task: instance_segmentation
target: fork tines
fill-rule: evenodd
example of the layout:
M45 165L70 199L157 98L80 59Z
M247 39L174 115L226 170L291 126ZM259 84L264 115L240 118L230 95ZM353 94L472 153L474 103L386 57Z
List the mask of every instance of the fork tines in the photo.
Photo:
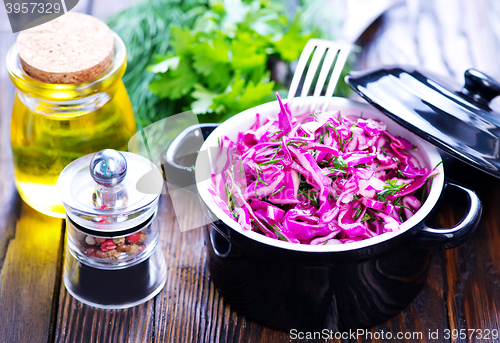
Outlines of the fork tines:
M289 92L288 99L289 106L291 106L301 80L302 80L304 71L312 53L314 53L308 68L302 88L298 106L300 110L303 107L305 99L308 95L312 84L317 73L318 68L323 60L322 66L318 76L313 96L313 100L311 104L310 111L314 111L318 105L318 101L334 62L333 70L329 79L327 89L324 97L324 101L321 107L321 111L325 111L333 94L339 78L349 55L353 47L353 44L341 43L320 39L310 39L306 45L299 59L296 70L293 77Z

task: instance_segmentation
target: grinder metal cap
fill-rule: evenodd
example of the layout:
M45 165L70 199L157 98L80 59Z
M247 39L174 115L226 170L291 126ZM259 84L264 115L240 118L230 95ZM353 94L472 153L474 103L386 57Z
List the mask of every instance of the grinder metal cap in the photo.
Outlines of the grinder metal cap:
M96 230L97 232L118 233L140 225L150 219L156 212L159 196L163 188L163 178L158 168L146 158L129 152L120 152L110 149L106 149L100 152L82 157L69 164L61 173L57 182L58 191L65 208L67 216L76 224L88 230Z

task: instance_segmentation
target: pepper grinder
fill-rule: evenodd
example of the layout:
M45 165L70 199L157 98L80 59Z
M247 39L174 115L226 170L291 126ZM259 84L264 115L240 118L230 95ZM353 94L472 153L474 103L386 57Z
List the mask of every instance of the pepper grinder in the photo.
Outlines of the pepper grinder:
M140 304L154 297L163 287L166 281L166 265L162 249L158 247L158 230L157 219L158 201L161 188L154 192L142 193L137 188L138 181L147 174L153 184L161 185L156 178L162 179L161 172L148 160L135 154L107 149L98 153L85 156L69 164L61 173L57 183L58 191L64 205L66 214L67 241L63 277L65 287L72 296L85 304L100 308L113 309L126 308Z

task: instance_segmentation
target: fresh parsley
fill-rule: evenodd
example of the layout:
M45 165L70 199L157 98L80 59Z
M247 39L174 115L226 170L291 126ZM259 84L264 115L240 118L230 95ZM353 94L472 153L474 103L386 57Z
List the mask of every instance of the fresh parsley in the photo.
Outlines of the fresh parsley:
M194 113L207 115L204 120L221 121L241 111L271 100L274 96L275 84L271 79L267 64L271 56L286 62L291 62L297 59L308 40L322 35L319 31L304 29L299 12L291 22L284 14L285 1L255 1L233 0L227 1L208 2L208 9L197 18L192 25L177 25L172 27L170 42L172 49L164 55L158 57L157 62L149 68L155 75L149 88L160 97L187 103ZM159 68L173 59L178 59L180 63L164 68Z

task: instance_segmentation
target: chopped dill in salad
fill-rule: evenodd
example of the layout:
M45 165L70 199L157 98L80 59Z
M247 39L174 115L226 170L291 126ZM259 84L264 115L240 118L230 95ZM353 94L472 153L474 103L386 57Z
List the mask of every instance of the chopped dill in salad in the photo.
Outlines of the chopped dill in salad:
M224 160L222 167L212 175L212 194L220 207L240 224L243 229L256 231L268 237L294 243L317 245L341 244L363 240L388 232L398 232L402 223L412 217L421 206L426 191L437 174L437 166L431 170L421 166L417 158L409 153L417 148L404 138L394 136L387 132L385 123L368 118L343 116L340 112L313 113L293 119L287 104L283 105L278 95L280 110L277 120L269 119L261 126L258 114L254 125L245 133L239 132L236 143L223 136L219 142L220 150L218 158ZM421 199L416 198L419 191L422 195Z

